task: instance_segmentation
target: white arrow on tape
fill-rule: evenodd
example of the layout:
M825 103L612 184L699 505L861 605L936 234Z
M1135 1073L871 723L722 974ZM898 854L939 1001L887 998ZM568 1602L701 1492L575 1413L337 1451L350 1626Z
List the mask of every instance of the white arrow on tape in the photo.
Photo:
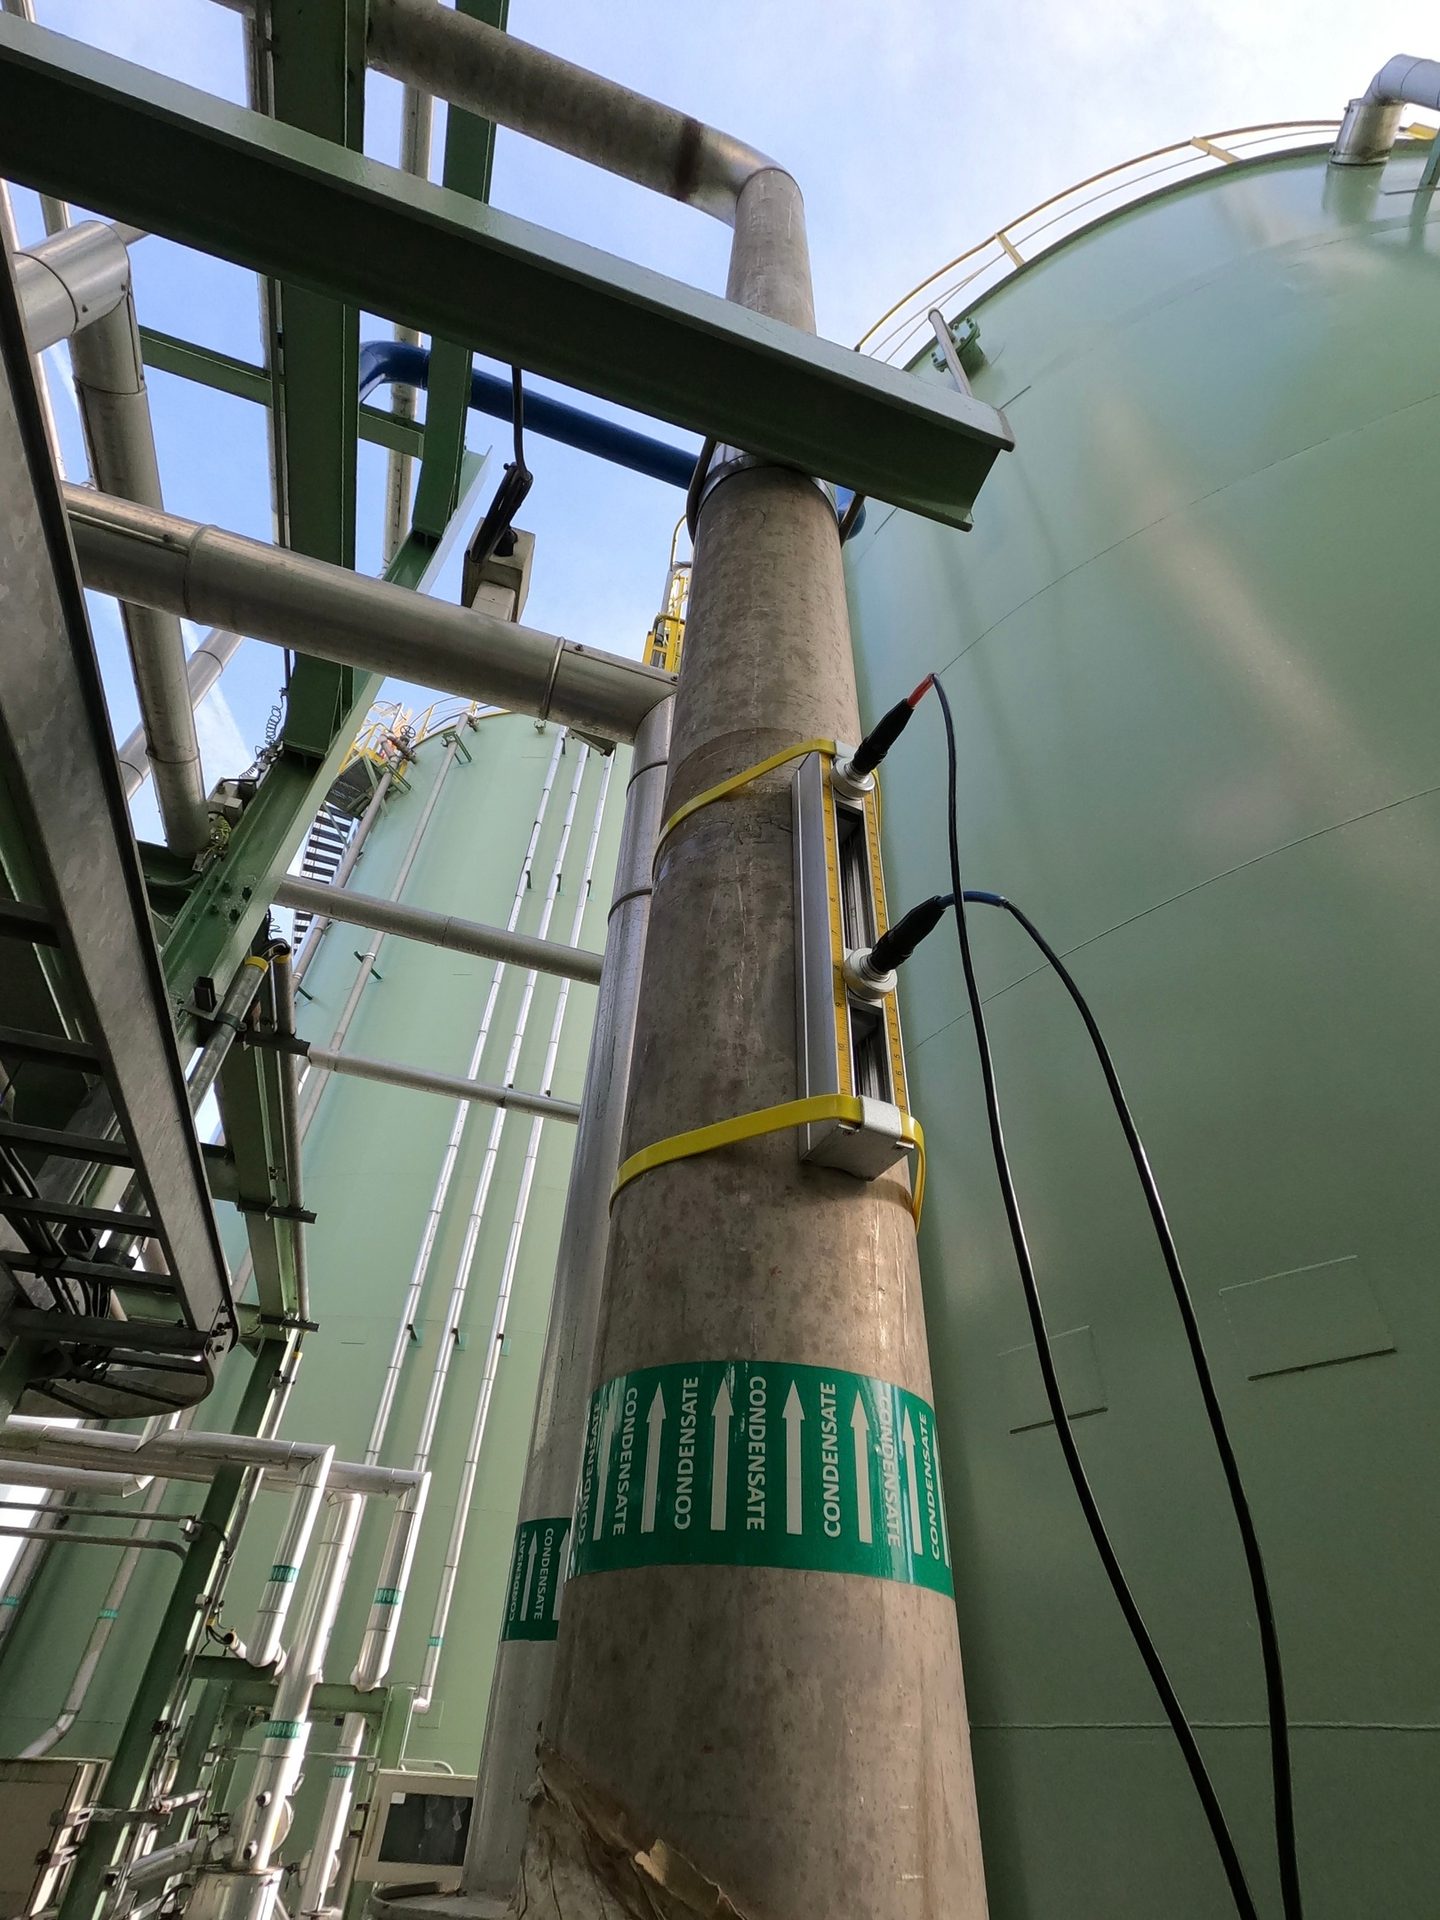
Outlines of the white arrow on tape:
M802 1531L802 1499L801 1426L804 1416L795 1382L792 1380L783 1410L783 1417L786 1427L786 1461L787 1533L799 1535Z
M924 1552L921 1536L921 1526L915 1453L915 1437L907 1407L904 1415L902 1431L903 1445L907 1466L908 1491L912 1553L923 1556Z
M872 1540L869 1427L861 1393L857 1390L850 1423L853 1437L859 1537L863 1543L869 1544Z
M727 1379L723 1374L713 1408L713 1438L710 1525L712 1530L723 1531L727 1526L728 1507L729 1431L733 1408Z
M655 1529L658 1486L660 1442L665 1416L665 1406L661 1387L658 1383L647 1416L647 1447L641 1522L641 1533L650 1533Z
M532 1534L530 1542L525 1579L519 1616L522 1622L529 1618L529 1603L537 1549L537 1536Z
M601 1419L598 1443L596 1502L594 1518L591 1530L591 1540L598 1540L603 1532L604 1514L608 1480L610 1444L613 1436L615 1407L613 1397L607 1394L604 1411Z

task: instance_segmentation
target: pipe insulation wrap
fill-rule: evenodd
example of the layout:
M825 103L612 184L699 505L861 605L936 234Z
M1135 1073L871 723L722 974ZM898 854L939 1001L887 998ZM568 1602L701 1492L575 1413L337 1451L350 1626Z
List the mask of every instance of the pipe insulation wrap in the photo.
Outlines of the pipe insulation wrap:
M598 650L352 573L346 569L87 489L68 486L63 490L84 582L92 589L333 661L414 680L433 688L628 741L646 713L673 690L674 676Z
M777 164L749 145L676 110L430 0L370 0L368 64L410 86L433 93L488 120L731 223L736 201L749 178Z

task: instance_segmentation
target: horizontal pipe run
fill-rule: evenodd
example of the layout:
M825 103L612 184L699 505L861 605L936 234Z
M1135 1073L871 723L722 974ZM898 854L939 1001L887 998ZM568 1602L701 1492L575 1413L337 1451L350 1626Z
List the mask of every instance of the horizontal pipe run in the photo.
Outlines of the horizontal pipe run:
M602 955L440 913L296 877L287 877L274 892L275 905L304 911L478 957L507 961L544 974L598 984Z
M32 352L41 352L110 314L126 300L130 285L129 252L117 230L107 222L87 221L68 228L31 248L18 251L14 262L16 282L28 344Z
M50 1527L14 1527L0 1524L0 1536L30 1541L140 1549L166 1552L183 1559L188 1548L178 1542L138 1538L128 1535L88 1533L74 1528Z
M3 1478L8 1485L126 1499L142 1491L149 1482L149 1477L102 1470L89 1470L63 1467L10 1459L5 1462Z
M674 676L589 647L424 596L305 556L80 487L63 490L85 586L341 664L399 676L436 689L628 742L646 713L673 690Z
M541 393L525 392L523 422L525 430L684 490L690 485L699 448L686 449L626 427ZM388 384L427 390L430 356L429 349L400 340L363 342L360 349L360 400L365 400L377 387ZM513 388L511 380L472 367L469 400L470 409L507 422L513 419Z
M148 1438L100 1429L75 1429L54 1420L13 1415L0 1429L0 1463L7 1474L12 1462L29 1461L69 1467L114 1468L121 1460L138 1471L164 1478L207 1483L221 1465L263 1468L267 1484L294 1485L326 1449L321 1443L282 1441L230 1434L195 1432L163 1432ZM416 1485L418 1476L408 1470L335 1460L327 1484L332 1491L358 1493L368 1497L393 1497Z
M748 181L778 164L751 146L692 117L431 0L370 0L367 63L405 84L439 96L486 119L733 224L737 202Z
M544 1095L358 1055L311 1047L308 1051L309 1064L314 1068L413 1090L445 1094L457 1098L568 1122L577 1122L580 1110L576 1104Z
M225 668L243 643L242 636L215 628L205 636L187 660L186 673L191 708L196 710L220 678ZM143 726L137 726L116 751L127 799L131 798L151 775L152 767L146 748L146 734Z

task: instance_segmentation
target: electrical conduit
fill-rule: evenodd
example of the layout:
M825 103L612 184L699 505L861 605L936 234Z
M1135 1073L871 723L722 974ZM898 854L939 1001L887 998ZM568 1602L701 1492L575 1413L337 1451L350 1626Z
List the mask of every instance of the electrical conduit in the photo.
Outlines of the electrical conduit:
M416 1714L427 1712L431 1706L470 1516L471 1504L495 1385L537 1164L544 1120L537 1116L532 1122L506 1252L482 1380L456 1499L420 1685L411 1710ZM572 946L579 942L590 895L614 758L605 762L583 873L568 939ZM542 1090L548 1093L553 1082L572 982L565 979L557 997L542 1074Z
M470 1207L412 1463L414 1473L426 1474L439 1421L477 1249L507 1119L507 1109L500 1108L494 1114L476 1189ZM367 1691L379 1685L387 1673L399 1624L403 1599L423 1517L423 1502L416 1489L396 1507L375 1597L351 1683ZM582 747L578 756L537 935L546 938L557 897L590 748ZM529 972L504 1069L504 1083L513 1085L539 975ZM489 1020L505 968L498 964L485 1014Z
M469 1101L458 1101L407 1291L401 1307L396 1334L366 1450L366 1462L378 1462L384 1446L405 1359L411 1346L429 1265L470 1109ZM316 1915L322 1910L353 1801L355 1763L362 1750L368 1724L361 1715L347 1715L298 1898L300 1915ZM564 730L557 730L506 924L508 932L516 930L530 886L533 864L565 744ZM479 1072L504 969L502 962L494 972L469 1066L470 1078Z

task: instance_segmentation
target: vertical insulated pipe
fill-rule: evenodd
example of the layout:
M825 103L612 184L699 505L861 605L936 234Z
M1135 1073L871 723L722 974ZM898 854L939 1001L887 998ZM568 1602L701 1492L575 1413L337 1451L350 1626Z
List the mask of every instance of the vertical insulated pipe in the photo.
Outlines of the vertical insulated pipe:
M507 1109L495 1110L462 1241L412 1463L414 1472L426 1473L440 1417L478 1245L505 1130ZM423 1518L424 1502L422 1489L406 1494L397 1507L381 1565L379 1582L351 1683L364 1690L379 1685L388 1670ZM590 749L580 748L536 937L545 939L558 895L578 800ZM538 977L533 970L528 974L504 1070L504 1085L514 1084ZM505 967L498 964L487 1008L487 1020Z
M186 676L191 708L197 710L243 643L243 636L218 628L211 628L186 661ZM152 764L146 750L145 727L136 726L116 751L126 798L131 799L151 776Z
M650 903L652 866L663 810L672 710L666 701L649 716L636 736L581 1108L542 1357L529 1450L518 1510L520 1523L568 1518L574 1495L588 1397L608 1228L610 1193L618 1163ZM554 1661L554 1639L499 1640L464 1872L464 1892L504 1897L515 1883L525 1840L528 1792L534 1779L537 1740L550 1691Z
M383 1449L405 1358L410 1348L440 1219L446 1203L470 1107L469 1101L458 1102L407 1291L400 1310L394 1342L364 1458L368 1464L377 1464ZM365 1717L351 1714L345 1717L318 1825L302 1881L298 1905L299 1915L309 1918L323 1911L353 1799L355 1768L361 1754L367 1730ZM565 730L557 728L506 925L514 932L530 889L533 864L565 745ZM502 963L493 974L468 1072L472 1079L479 1072L504 969Z
M71 337L70 354L83 430L97 488L159 510L164 505L133 298L127 285L125 299L110 313ZM210 843L210 823L180 620L176 615L125 602L121 611L167 845L186 855L196 855Z
M228 1920L269 1920L278 1895L280 1870L272 1865L275 1849L280 1843L284 1811L298 1783L310 1732L309 1716L314 1688L319 1681L342 1596L363 1502L360 1494L330 1495L332 1503L306 1596L295 1650L278 1685L248 1792L237 1815L230 1873L245 1876L238 1896L223 1903Z
M469 1101L457 1101L450 1131L410 1277L365 1456L367 1463L379 1462L405 1360L413 1341L415 1324L435 1244L471 1109ZM556 735L505 929L515 932L531 883L534 857L547 812L566 737L562 729ZM478 1078L506 966L501 962L493 970L466 1077Z
M434 96L427 92L407 87L403 93L400 162L402 170L421 179L429 179L432 141ZM388 566L406 537L409 515L412 456L392 448L387 461L384 559ZM391 410L401 420L413 420L417 415L414 389L400 384L392 390ZM420 345L420 331L397 323L395 330L395 340L412 345Z
M458 1487L421 1678L413 1710L421 1714L431 1707L469 1522L474 1490L499 1366L537 1166L544 1120L538 1115L532 1121L497 1296L483 1374ZM613 757L605 760L582 876L568 938L572 946L579 942L588 903L613 768ZM563 979L556 1001L541 1077L541 1091L550 1093L573 981ZM536 977L532 972L526 990L532 989Z
M906 1580L747 1564L740 1553L718 1565L657 1561L569 1580L556 1645L555 1679L522 1874L534 1920L555 1920L594 1884L595 1821L613 1819L621 1837L606 1873L623 1913L635 1859L663 1857L712 1900L752 1914L863 1913L873 1920L982 1920L986 1904L955 1607L948 1593ZM899 1170L870 1182L801 1162L791 1133L661 1166L624 1188L613 1207L593 1379L596 1385L653 1365L739 1360L874 1378L930 1402L933 1392L908 1178ZM796 1090L795 927L790 778L783 772L688 818L660 849L623 1150L630 1154L687 1129L793 1099ZM858 739L861 732L837 527L831 503L804 474L759 465L730 473L701 500L667 801L672 811L720 779L806 738ZM728 297L796 325L814 327L800 193L790 177L771 169L749 178L738 201ZM803 1443L820 1473L820 1421Z
M331 1445L309 1462L293 1494L287 1517L259 1603L248 1649L249 1664L262 1669L274 1668L282 1656L284 1628L314 1528L324 1500L335 1450Z

